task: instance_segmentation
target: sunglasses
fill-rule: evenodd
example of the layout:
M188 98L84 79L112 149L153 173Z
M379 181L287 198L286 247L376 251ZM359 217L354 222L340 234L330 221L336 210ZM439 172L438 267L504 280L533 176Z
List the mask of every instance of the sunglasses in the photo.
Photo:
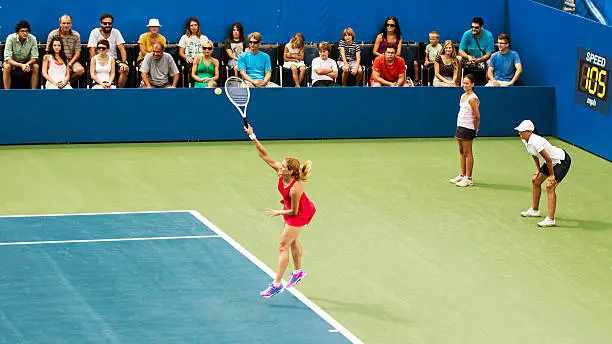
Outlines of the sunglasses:
M20 30L19 31L19 32L24 33L29 33L29 30L27 29L22 29Z
M259 41L249 41L250 44L258 44L261 42Z
M100 46L96 48L99 50L107 50L107 47L104 46Z
M386 24L387 27L396 27L396 25L394 24Z
M114 24L111 22L102 22L100 23L104 26L111 26Z
M471 26L471 29L477 30L480 29L480 26Z
M213 49L212 47L202 47L203 50L208 50L206 51L210 50L214 50Z

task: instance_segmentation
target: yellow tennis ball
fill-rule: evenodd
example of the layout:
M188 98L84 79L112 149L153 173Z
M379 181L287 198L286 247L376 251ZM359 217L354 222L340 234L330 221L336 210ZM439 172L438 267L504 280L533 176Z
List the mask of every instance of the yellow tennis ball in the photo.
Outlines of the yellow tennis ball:
M217 95L221 95L222 91L221 88L216 88L214 91L215 94Z

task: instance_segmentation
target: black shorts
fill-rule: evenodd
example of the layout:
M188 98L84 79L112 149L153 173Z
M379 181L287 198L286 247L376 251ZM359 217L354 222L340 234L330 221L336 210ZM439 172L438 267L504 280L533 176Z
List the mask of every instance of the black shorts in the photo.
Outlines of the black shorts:
M471 141L475 139L476 135L476 133L474 129L465 128L465 127L458 126L456 130L455 138L462 140Z
M554 175L556 182L561 182L568 172L571 164L571 159L568 153L564 151L565 153L565 159L559 162L560 163L553 166ZM549 176L548 166L544 163L541 167L539 172L545 176Z

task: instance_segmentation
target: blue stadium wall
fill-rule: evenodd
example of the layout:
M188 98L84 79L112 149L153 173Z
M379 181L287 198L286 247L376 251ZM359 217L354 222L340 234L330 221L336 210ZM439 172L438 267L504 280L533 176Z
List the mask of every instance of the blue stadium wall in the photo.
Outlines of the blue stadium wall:
M99 26L99 15L108 12L115 16L115 25L122 33L127 42L136 42L140 34L148 30L145 25L151 17L159 18L163 26L160 31L171 42L177 42L183 32L186 18L194 15L200 19L204 33L215 42L221 42L227 35L232 22L238 21L243 23L247 32L260 31L264 36L264 42L271 43L286 42L296 32L302 32L308 42L329 41L338 41L344 28L349 26L355 29L358 41L373 42L385 18L392 15L399 17L405 41L427 41L429 30L439 30L443 39L459 40L462 33L468 29L473 15L485 18L487 28L496 34L503 30L506 20L506 0L481 1L476 6L454 0L437 0L435 5L414 1L376 2L360 0L352 1L349 9L344 2L333 0L270 0L254 2L249 0L220 0L177 3L158 0L144 1L119 1L115 0L101 1L65 0L47 1L35 0L27 2L25 9L20 1L0 0L0 39L4 42L8 34L12 33L17 22L22 19L28 20L32 26L32 32L39 40L46 41L47 34L53 29L58 27L58 19L61 14L68 13L73 17L73 28L81 33L83 42L87 40L90 30Z
M155 89L91 90L80 89L76 90L18 90L0 92L0 104L4 105L0 115L0 144L118 142L229 140L246 139L238 112L224 95L216 96L211 89ZM405 88L351 88L256 89L252 92L248 115L260 138L269 139L371 138L400 137L453 137L462 89L425 87ZM552 134L554 87L482 88L476 90L481 100L482 123L479 135L484 136L515 136L513 129L523 118L531 118L537 123L542 134ZM20 105L11 110L9 103Z
M578 48L581 47L607 57L608 64L612 63L612 28L583 18L560 11L544 5L527 0L508 0L509 29L511 34L513 48L519 52L524 67L523 82L529 85L554 85L556 90L556 121L553 128L554 135L564 140L583 148L612 161L612 117L588 109L574 102L574 95L577 84L577 60ZM612 82L608 85L612 87Z

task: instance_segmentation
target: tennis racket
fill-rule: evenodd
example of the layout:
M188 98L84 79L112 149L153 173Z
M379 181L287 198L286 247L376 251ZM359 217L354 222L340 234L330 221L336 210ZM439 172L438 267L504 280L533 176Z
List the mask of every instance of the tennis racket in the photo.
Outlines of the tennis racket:
M238 77L232 76L227 79L224 86L226 95L231 102L238 110L242 116L245 128L249 128L249 123L246 116L247 106L250 99L250 91L248 86L245 81Z

